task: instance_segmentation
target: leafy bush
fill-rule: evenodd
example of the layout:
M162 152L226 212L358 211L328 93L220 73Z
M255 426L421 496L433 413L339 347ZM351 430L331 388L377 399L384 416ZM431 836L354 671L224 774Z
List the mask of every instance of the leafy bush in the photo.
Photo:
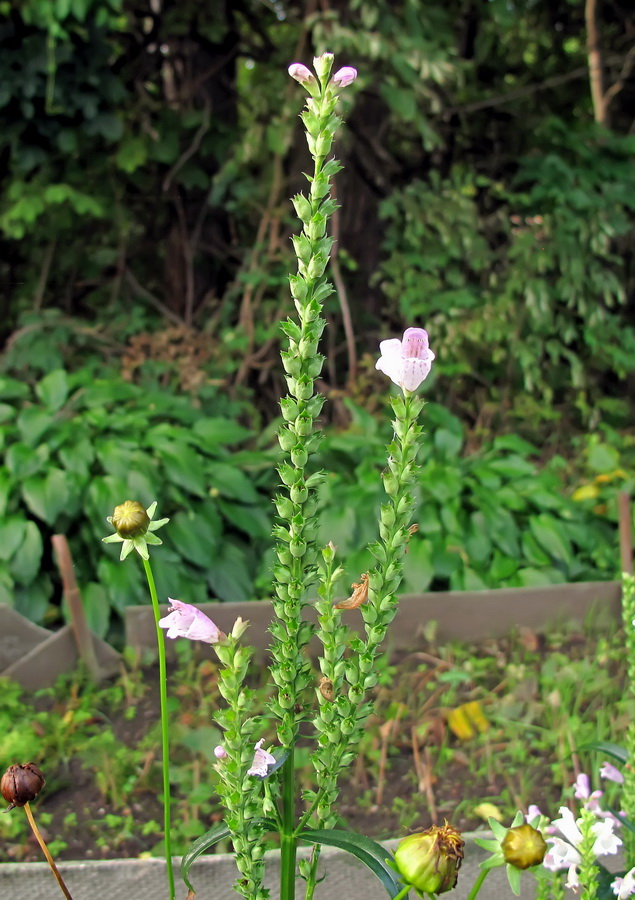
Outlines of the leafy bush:
M155 563L158 588L163 597L177 590L194 603L208 599L209 592L223 601L251 598L258 578L266 569L271 527L270 504L273 465L267 453L230 450L252 434L229 416L201 413L189 398L155 388L123 382L114 371L109 378L93 377L89 367L74 374L55 368L32 386L7 376L0 377L0 419L3 425L4 463L0 470L0 601L10 603L35 622L46 620L54 590L48 537L55 532L67 533L91 628L105 635L112 612L121 613L126 605L145 601L141 567L117 562L117 550L100 542L109 531L105 518L117 503L129 498L159 502L159 514L173 516L164 546ZM227 406L221 396L216 406Z
M429 436L423 445L417 507L413 516L420 529L411 537L404 563L404 593L431 590L476 590L512 586L535 586L556 583L610 579L617 576L617 539L614 510L574 500L568 493L578 480L572 464L557 455L541 466L539 449L516 435L499 436L475 452L466 452L466 432L460 421L439 405L429 403L422 416ZM347 574L352 582L371 565L366 543L375 539L375 511L383 500L376 468L382 464L382 442L378 423L362 410L349 404L355 423L348 432L329 436L322 449L322 465L334 471L322 491L321 541L332 540L347 561ZM608 457L615 460L616 450Z

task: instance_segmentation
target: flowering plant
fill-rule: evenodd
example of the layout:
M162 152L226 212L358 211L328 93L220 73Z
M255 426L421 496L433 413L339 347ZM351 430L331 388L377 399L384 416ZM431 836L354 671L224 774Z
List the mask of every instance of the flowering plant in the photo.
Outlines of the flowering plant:
M309 192L292 198L302 228L293 238L298 271L288 277L297 316L281 323L288 342L281 355L289 393L281 400L282 424L277 434L282 456L278 471L282 488L274 499L277 512L270 672L276 690L269 706L269 722L255 711L253 693L245 683L252 651L242 640L249 624L238 618L228 635L197 608L181 600L171 598L168 614L162 618L150 560L150 548L162 544L154 532L169 521L153 519L157 503L146 509L138 501L124 500L108 519L115 531L103 541L121 543L122 562L136 549L144 567L155 617L159 658L166 870L169 900L176 896L170 837L170 793L165 640L183 638L212 645L220 663L220 691L227 705L215 715L224 737L214 751L219 792L225 808L225 820L197 840L181 862L181 874L193 898L190 869L197 857L223 838L231 837L239 875L233 888L247 900L266 900L271 892L265 887L265 838L277 834L280 851L280 900L294 900L299 879L303 880L305 900L314 898L321 848L326 844L346 849L371 869L393 900L402 900L412 889L420 897L451 891L456 885L464 851L463 837L448 823L408 836L393 855L369 838L335 828L339 774L352 763L372 706L367 697L378 681L377 654L397 609L403 557L412 531L411 522L423 401L415 393L430 373L434 358L425 329L409 326L402 337L382 341L376 367L400 389L391 398L394 434L381 477L386 497L379 514L378 539L369 547L376 564L360 577L347 601L335 603L336 587L343 574L333 545L317 547L316 492L325 475L310 469L310 458L320 441L315 425L325 399L314 389L324 361L318 347L325 325L322 305L333 289L324 276L333 244L326 227L336 206L331 196L331 180L340 166L329 154L340 121L337 109L340 91L357 80L356 69L346 66L331 75L333 56L327 52L314 60L314 71L300 62L289 66L289 74L309 93L302 117L314 166ZM582 804L578 817L566 806L551 824L536 807L526 818L520 811L508 828L490 819L494 838L479 841L490 852L468 897L474 900L491 870L506 864L511 889L518 894L522 871L567 872L566 885L591 900L597 896L598 857L615 854L623 842L614 831L623 819L600 807L601 791L591 791L587 776L579 776L574 795ZM46 783L37 765L11 766L2 780L2 794L12 807L24 807L37 834L28 804ZM299 735L313 737L314 787L299 796L295 776L295 753ZM630 816L635 809L635 775L624 778L612 764L604 763L602 777L624 782L625 806ZM634 867L612 881L612 891L621 900L635 893ZM320 646L318 683L312 673L307 647L314 636ZM363 632L359 635L348 626L347 613L357 608L362 616ZM306 621L302 612L311 604L317 612L317 626ZM312 846L310 859L296 859L300 843ZM64 895L73 900L49 854L49 860ZM632 583L625 591L625 609L635 593ZM262 735L268 723L276 738Z

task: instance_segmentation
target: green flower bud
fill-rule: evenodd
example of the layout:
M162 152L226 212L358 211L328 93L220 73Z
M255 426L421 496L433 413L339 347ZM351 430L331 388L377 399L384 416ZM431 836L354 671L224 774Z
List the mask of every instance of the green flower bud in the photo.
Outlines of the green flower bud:
M149 524L151 520L142 504L137 501L128 500L116 507L110 520L120 538L127 539L140 537L147 533Z
M517 869L523 870L541 864L548 849L547 845L541 833L529 824L525 824L509 829L501 843L505 862Z
M464 844L459 831L446 822L444 826L434 826L424 831L409 836L400 843L395 853L395 860L399 872L405 884L410 884L422 898L425 894L436 894L446 892L454 888L458 879L458 872L464 855L463 850Z

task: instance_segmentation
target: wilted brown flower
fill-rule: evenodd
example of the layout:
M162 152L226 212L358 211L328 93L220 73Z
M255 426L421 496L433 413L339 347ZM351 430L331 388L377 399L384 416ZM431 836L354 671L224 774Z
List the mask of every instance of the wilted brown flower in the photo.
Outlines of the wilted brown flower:
M3 798L10 804L5 812L17 807L22 807L36 797L45 785L45 779L40 769L34 763L30 762L22 765L15 764L10 766L3 775L0 784L0 788Z

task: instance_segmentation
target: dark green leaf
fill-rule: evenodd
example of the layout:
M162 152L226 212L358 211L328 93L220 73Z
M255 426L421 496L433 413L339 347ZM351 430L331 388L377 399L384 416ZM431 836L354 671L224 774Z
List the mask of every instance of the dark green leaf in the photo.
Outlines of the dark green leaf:
M7 467L12 474L18 479L23 479L42 470L49 457L49 453L48 449L45 445L41 445L34 449L23 443L14 443L7 450L5 458Z
M173 482L195 496L204 497L213 486L205 473L200 456L190 447L185 444L178 445L173 443L168 446L164 444L161 448L159 455L164 467L166 480Z
M57 369L50 372L43 378L38 383L35 387L35 391L38 397L50 411L56 411L61 408L67 399L69 387L66 372L62 369Z
M0 560L9 560L17 550L23 541L27 524L27 520L24 516L16 515L8 518L0 523Z
M33 476L25 480L22 486L22 495L31 512L52 527L60 514L64 509L67 503L69 495L69 488L65 471L52 467L45 476Z
M27 521L22 542L13 557L9 565L9 571L15 581L22 585L28 585L32 583L39 572L43 549L43 543L41 533L35 522Z
M575 748L580 752L590 752L594 751L600 754L606 755L614 759L625 766L628 761L628 752L626 748L611 742L603 741L591 741Z
M300 833L299 839L309 843L332 846L345 850L365 864L377 877L388 892L389 897L394 898L403 890L404 886L399 880L397 872L388 865L387 861L392 859L392 855L378 843L365 836L354 833L336 829L326 829L322 830L306 830Z
M28 407L19 414L17 421L17 425L23 440L28 446L34 447L39 444L43 434L54 424L54 418L49 412L35 407Z
M180 869L181 876L185 884L191 892L195 891L189 879L189 872L192 865L200 855L220 841L230 836L229 828L223 823L219 823L196 840L191 846L187 853L182 857Z
M81 597L89 629L99 637L105 637L108 629L110 614L110 609L107 591L103 585L95 582L90 582L81 587ZM120 565L120 568L134 568L131 566L127 566Z
M252 432L233 420L221 418L204 418L197 421L191 431L200 439L198 442L201 449L208 451L213 449L220 445L227 446L243 441L251 436Z
M261 497L255 489L251 480L243 471L229 464L221 463L214 463L210 468L210 490L216 492L221 496L242 502L246 504L256 504L261 501Z
M245 553L242 549L226 540L220 545L219 550L215 558L211 563L208 575L209 584L218 598L227 602L251 599L253 588L253 583Z
M262 506L253 505L249 506L229 501L220 500L218 506L223 516L234 526L245 533L256 538L267 538L271 533L272 523Z
M207 518L199 512L191 511L181 511L172 518L165 530L165 542L172 544L181 557L192 562L206 570L210 569L214 563L220 530L215 529ZM195 509L201 505L196 504Z

